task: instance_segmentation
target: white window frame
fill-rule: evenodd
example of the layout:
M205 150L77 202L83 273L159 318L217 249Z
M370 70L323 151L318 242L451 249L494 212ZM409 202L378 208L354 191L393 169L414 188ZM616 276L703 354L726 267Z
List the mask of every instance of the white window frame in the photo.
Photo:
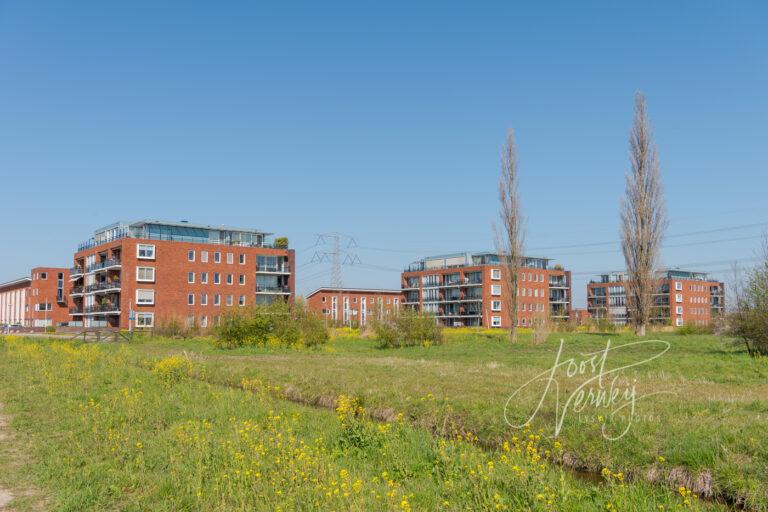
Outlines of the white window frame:
M228 306L232 306L233 304L233 296L232 294L228 294L226 297L226 305Z
M493 268L495 269L491 269L491 279L494 280L500 280L501 278L501 269L497 269Z
M233 285L234 281L233 278L233 274L229 273L230 274L227 274L226 284L229 285Z
M155 267L137 267L136 274L136 282L155 282L156 274ZM144 270L151 270L151 278L147 278L143 279L140 277L140 273Z
M194 306L195 304L195 294L193 293L188 293L187 300L187 305L190 306Z
M199 260L203 263L207 263L208 261L208 251L203 250L202 252L201 250L201 260Z
M216 251L215 253L214 251L214 263L221 263L221 252Z
M152 328L154 325L154 312L137 312L136 315L135 328ZM149 319L148 324L145 320Z
M155 289L136 289L135 300L136 305L155 305ZM140 292L151 293L151 301L140 300Z
M194 284L195 282L195 273L193 272L188 272L188 284Z
M206 272L201 272L200 275L200 280L201 284L208 284L208 273Z
M240 295L238 300L238 304L240 307L244 307L246 304L246 296L244 295Z
M208 304L208 297L206 293L201 293L200 296L200 305L203 306L207 306Z
M681 294L676 294L676 302L678 303L682 303L683 301L683 295Z
M213 284L217 285L220 284L220 273L216 272L214 272L213 279Z
M494 284L492 285L491 286L491 295L494 296L501 296L501 285L499 284Z
M220 306L221 304L221 298L220 294L216 293L218 294L214 294L213 299L213 305L216 306Z
M676 306L676 314L681 315L683 314L683 306Z
M245 279L245 274L240 274L239 277L239 285L244 285L246 284Z
M683 319L681 317L677 317L679 318L676 318L676 326L679 327L683 326Z
M195 262L195 256L196 258L195 251L196 250L191 249L189 250L188 251L188 261L191 262Z
M682 282L676 281L675 284L675 290L677 291L681 291L683 290L683 286Z
M148 260L155 260L156 248L154 244L137 244L136 249L137 247L137 256L136 254L137 259ZM147 251L147 250L151 251L151 255L146 255L142 256L142 251Z
M491 316L491 327L501 327L501 317L499 316Z
M501 302L501 300L492 300L491 303L491 311L498 312L502 311Z
M226 256L226 263L229 264L234 264L234 253L227 253Z
M246 254L244 253L240 253L239 256L239 264L244 265L246 264Z

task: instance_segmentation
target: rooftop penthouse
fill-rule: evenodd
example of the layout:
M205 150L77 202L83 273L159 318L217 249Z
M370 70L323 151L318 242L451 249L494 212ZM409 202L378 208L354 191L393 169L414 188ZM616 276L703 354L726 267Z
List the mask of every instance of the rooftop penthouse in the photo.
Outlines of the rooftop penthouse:
M457 253L427 257L412 263L404 270L407 272L417 272L427 270L466 267L490 265L499 265L500 261L499 255L494 252L469 252L465 253ZM546 258L532 257L523 257L521 265L525 268L538 269L545 270L549 268L550 259Z
M695 272L676 269L666 269L657 272L657 278L661 280L670 280L674 279L707 282L711 280L706 272ZM628 279L628 274L625 272L609 272L611 273L600 274L596 280L591 280L590 283L613 283L626 282Z
M250 247L260 247L273 248L274 244L267 242L267 238L273 234L257 230L201 224L194 224L186 221L170 222L155 220L143 220L134 223L122 222L117 222L96 230L92 238L78 245L78 251L123 238L130 238L187 242Z

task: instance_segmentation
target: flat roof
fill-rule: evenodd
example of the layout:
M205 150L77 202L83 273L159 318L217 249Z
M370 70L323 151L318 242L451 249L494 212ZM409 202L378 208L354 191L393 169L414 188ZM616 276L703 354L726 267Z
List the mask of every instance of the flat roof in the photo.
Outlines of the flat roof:
M0 289L5 288L18 286L18 285L26 283L27 284L31 284L31 277L23 277L17 279L2 283L0 283Z
M307 297L310 297L314 295L323 291L337 292L342 293L347 292L351 293L355 292L360 293L374 293L397 294L402 294L402 290L398 289L386 289L364 288L347 288L321 287L308 294Z
M256 234L266 235L270 235L274 234L255 229L247 228L240 228L222 225L199 224L182 221L175 222L171 221L165 221L154 219L146 219L131 223L129 227L139 227L145 225L160 225L176 227L183 227L197 229L202 229L226 231L248 232Z

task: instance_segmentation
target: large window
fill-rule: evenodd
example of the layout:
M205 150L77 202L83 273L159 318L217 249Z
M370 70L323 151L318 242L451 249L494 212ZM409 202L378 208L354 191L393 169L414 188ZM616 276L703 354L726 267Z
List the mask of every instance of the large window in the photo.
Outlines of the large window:
M208 262L208 251L201 251L201 255L200 256L201 262L206 263Z
M195 273L193 272L188 272L188 283L192 284L193 283L195 282Z
M155 245L147 244L137 244L137 259L155 259Z
M501 325L501 317L499 316L492 316L491 319L491 326L494 327L500 327Z
M193 250L188 250L188 261L190 262L194 262L195 260L195 251Z
M136 280L139 282L155 282L155 267L137 267L137 271Z
M155 299L155 293L153 289L136 289L136 305L154 305Z
M491 286L491 295L496 296L500 296L501 294L501 285L497 284L495 284Z
M136 315L136 328L149 328L153 327L154 323L154 313L142 312L138 312Z
M188 295L188 299L187 301L188 305L194 305L195 303L195 296L193 293L189 293Z
M226 256L226 263L229 264L233 264L234 262L234 254L232 253L227 253Z
M501 311L501 301L497 300L493 300L491 304L491 310L494 311Z
M499 269L491 269L491 279L496 280L500 280L501 278L501 270Z

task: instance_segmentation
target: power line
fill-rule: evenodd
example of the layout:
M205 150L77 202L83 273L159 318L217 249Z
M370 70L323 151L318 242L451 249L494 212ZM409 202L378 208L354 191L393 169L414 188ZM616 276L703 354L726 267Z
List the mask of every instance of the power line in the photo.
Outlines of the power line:
M337 232L318 234L315 247L328 244L332 244L332 250L316 251L315 252L310 263L316 263L331 262L331 287L336 288L343 288L342 271L342 266L353 265L362 263L356 252L348 250L357 248L357 243L354 237ZM341 248L343 241L345 244L345 249Z

